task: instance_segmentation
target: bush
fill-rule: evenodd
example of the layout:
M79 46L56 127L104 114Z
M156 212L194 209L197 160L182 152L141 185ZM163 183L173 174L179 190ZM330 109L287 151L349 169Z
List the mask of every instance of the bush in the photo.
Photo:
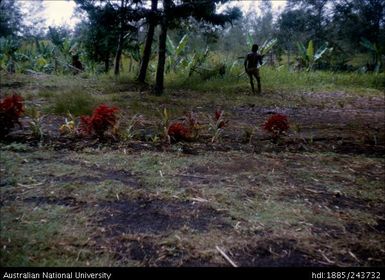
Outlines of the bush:
M90 94L85 92L71 91L56 95L54 99L53 112L56 114L66 114L70 113L75 116L90 114L92 113L93 108L95 108L97 102L94 96Z
M194 113L192 112L188 112L184 117L184 118L183 122L175 122L171 124L168 128L167 133L171 140L175 142L184 140L187 141L193 141L197 139L198 139L199 135L200 126L198 121Z
M20 96L15 94L7 97L0 101L0 124L1 122L0 131L0 137L4 137L15 125L15 124L19 124L21 126L19 119L21 115L24 111L23 102L23 98Z
M287 116L282 114L274 114L264 123L263 128L267 131L271 133L275 139L284 133L289 129L289 125Z
M80 132L81 132L87 135L95 135L100 138L104 137L105 132L106 132L110 129L114 128L117 122L117 118L116 114L119 109L115 107L109 107L104 104L102 104L96 108L91 116L81 116L80 123Z
M168 129L168 134L173 141L177 141L188 140L191 133L189 129L184 123L180 122L175 122L171 124Z

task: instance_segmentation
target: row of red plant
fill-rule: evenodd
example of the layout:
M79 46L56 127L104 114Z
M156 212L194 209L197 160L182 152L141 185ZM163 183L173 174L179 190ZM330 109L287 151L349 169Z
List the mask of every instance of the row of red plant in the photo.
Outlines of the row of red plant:
M81 133L88 135L94 135L100 138L104 137L105 133L109 130L113 128L117 125L117 121L118 119L116 113L120 110L115 107L110 107L104 104L99 105L93 112L91 116L81 116L79 129Z
M19 119L24 111L23 99L21 96L14 94L15 95L5 97L4 99L0 100L0 138L1 138L8 134L14 127L17 123L21 128L21 124Z
M119 109L115 107L110 107L105 104L100 104L93 112L91 116L81 116L79 127L75 129L74 120L70 126L67 122L66 127L81 135L94 136L98 138L104 138L107 132L113 132L116 128L118 124L118 115ZM189 141L197 139L202 126L198 120L194 113L190 112L184 117L183 121L175 121L170 124L166 123L165 131L170 140L174 142L183 141ZM7 97L0 101L0 108L1 136L5 135L17 124L21 125L19 119L24 111L23 100L21 96L15 94ZM274 139L285 133L289 128L289 123L286 115L280 114L274 114L263 124L262 128L271 133ZM212 143L217 139L222 131L228 124L228 120L224 120L224 111L218 109L209 119L209 129L212 133Z
M176 141L183 140L189 140L193 139L197 135L197 131L199 128L199 123L193 116L190 112L186 117L184 121L175 122L171 124L168 128L168 134L172 140ZM275 114L270 116L262 126L263 129L270 133L274 139L278 138L289 130L289 122L287 116L282 114ZM212 143L218 137L220 132L228 125L228 120L224 120L224 111L216 110L211 120L209 120L209 128L213 133Z

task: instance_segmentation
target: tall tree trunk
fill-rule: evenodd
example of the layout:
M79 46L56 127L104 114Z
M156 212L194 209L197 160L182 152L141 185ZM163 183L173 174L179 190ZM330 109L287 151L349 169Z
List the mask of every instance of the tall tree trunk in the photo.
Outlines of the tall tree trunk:
M120 17L121 15L120 25L120 29L118 43L115 59L114 64L114 73L116 76L120 74L120 64L123 47L124 33L124 7L125 3L123 2L126 0L121 0L121 10Z
M114 73L117 77L120 73L120 64L122 52L123 46L123 33L122 31L119 35L119 38L117 50L114 62Z
M166 43L168 26L169 22L168 20L169 15L169 11L171 4L171 0L163 0L164 14L164 15L161 21L161 29L159 37L158 63L157 68L156 77L155 90L155 94L160 96L163 92L164 86L164 72L166 57Z
M160 96L163 92L164 86L164 72L166 57L166 46L167 30L168 28L166 23L162 21L161 28L161 29L159 37L159 45L158 58L158 62L156 75L155 94Z
M108 73L109 71L109 57L108 55L105 59L104 63L105 65L105 73Z
M149 26L146 39L145 44L143 55L140 67L140 73L139 71L138 81L144 83L145 81L147 70L149 63L151 54L151 50L153 39L155 29L156 25L156 21L151 16L149 20ZM151 10L155 12L157 11L157 8L158 0L151 0Z

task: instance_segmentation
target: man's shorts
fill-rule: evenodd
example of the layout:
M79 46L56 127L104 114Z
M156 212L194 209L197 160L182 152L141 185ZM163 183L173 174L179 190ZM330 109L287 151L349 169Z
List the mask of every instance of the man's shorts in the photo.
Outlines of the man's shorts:
M256 77L260 78L259 69L256 67L252 67L254 68L248 68L246 72L247 72L248 75L254 75Z

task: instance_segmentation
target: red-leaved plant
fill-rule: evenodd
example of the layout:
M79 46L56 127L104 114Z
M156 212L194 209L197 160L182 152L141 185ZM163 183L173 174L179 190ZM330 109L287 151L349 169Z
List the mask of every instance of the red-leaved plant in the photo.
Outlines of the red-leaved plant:
M168 129L168 134L170 138L174 141L188 140L189 138L190 133L191 133L189 129L184 123L180 122L175 122L171 124Z
M267 120L263 125L263 128L267 131L271 133L275 139L279 137L281 135L287 132L289 128L289 124L287 116L282 114L275 114L270 117Z
M224 119L224 111L222 110L216 110L213 116L208 116L209 122L209 127L208 132L212 135L211 142L213 143L218 140L220 139L223 130L226 125L227 127L227 125L229 121Z
M168 136L174 141L180 141L184 140L187 141L191 141L197 139L199 136L199 130L200 128L199 123L194 113L190 112L185 115L184 120L183 122L175 122L171 124L168 128Z
M17 123L21 128L21 124L19 120L20 116L24 112L23 99L22 97L16 94L11 95L13 96L8 96L1 100L0 101L0 124L1 122L0 131L0 137L2 137L9 133L9 132Z
M104 104L102 104L96 108L91 116L81 116L80 121L80 132L84 133L88 135L95 135L100 138L104 137L105 132L106 132L110 129L114 128L117 122L117 118L116 113L120 110L115 107L110 107Z
M226 122L223 118L224 112L223 110L216 110L215 113L215 117L217 128L219 129L223 128L227 125L228 121L227 119Z

